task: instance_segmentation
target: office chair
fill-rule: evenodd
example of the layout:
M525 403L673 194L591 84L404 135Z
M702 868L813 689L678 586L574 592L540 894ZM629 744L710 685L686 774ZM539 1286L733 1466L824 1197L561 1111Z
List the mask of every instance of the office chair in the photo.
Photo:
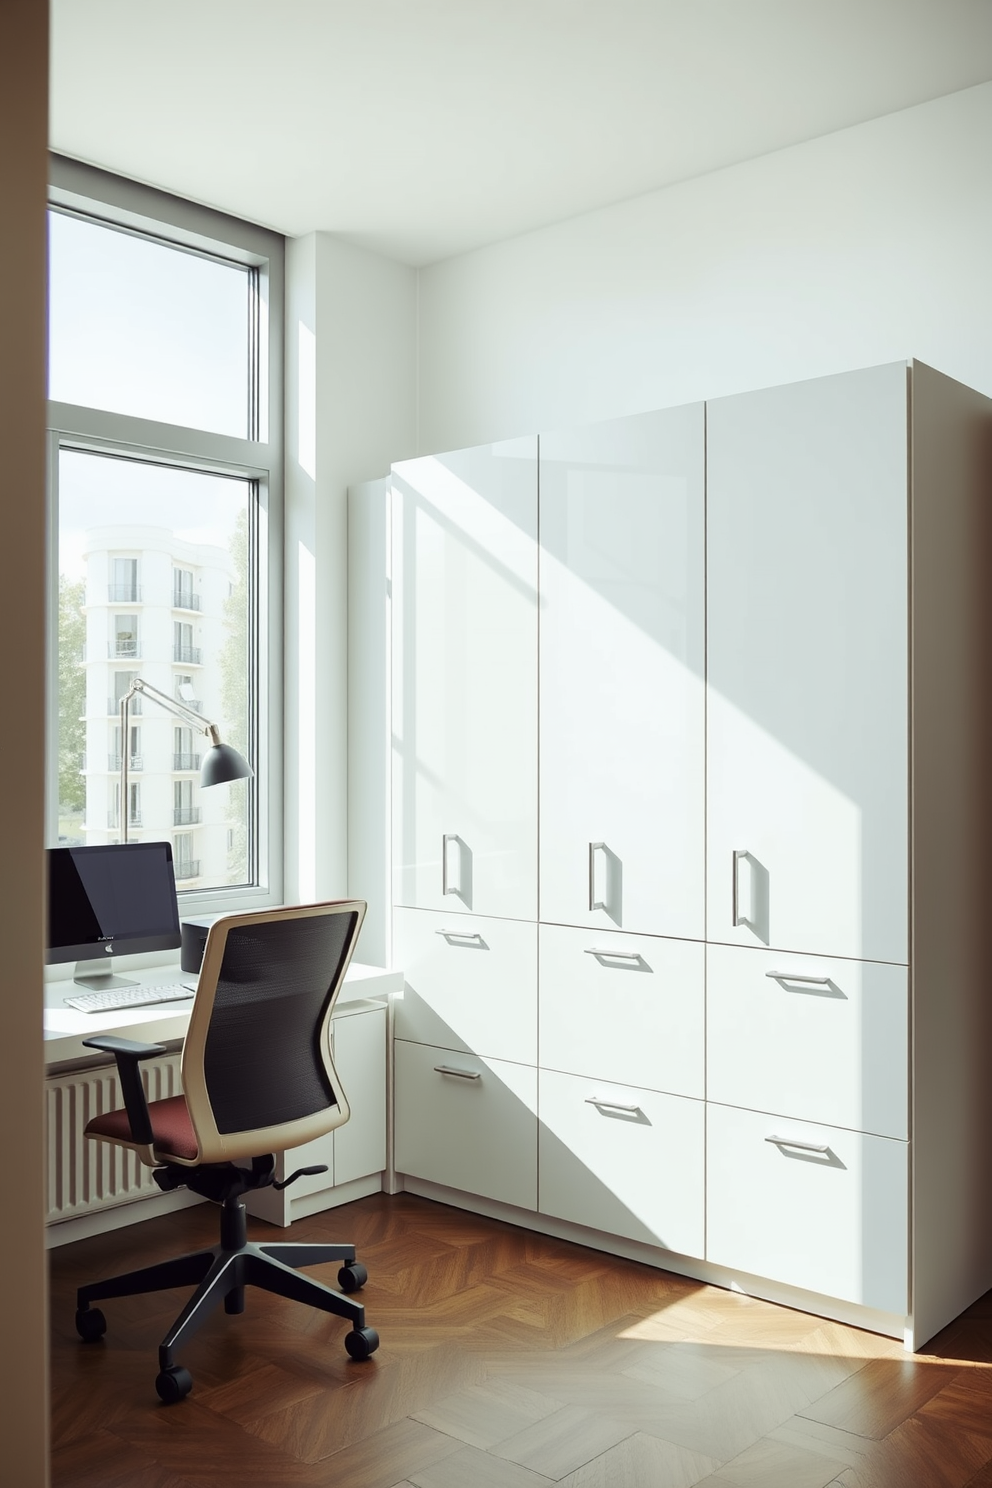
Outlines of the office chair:
M350 1110L330 1056L331 1014L367 908L362 901L343 901L223 916L210 927L181 1061L183 1095L148 1103L141 1079L139 1061L166 1053L163 1046L98 1035L84 1044L115 1055L125 1109L99 1115L87 1124L85 1136L132 1148L154 1171L154 1179L165 1192L183 1185L221 1205L220 1244L78 1289L76 1327L85 1342L102 1338L108 1325L95 1301L193 1284L196 1290L160 1345L156 1392L168 1404L188 1395L193 1378L174 1356L221 1300L230 1315L244 1311L245 1286L250 1284L351 1320L352 1330L343 1341L352 1359L366 1360L379 1345L377 1331L365 1325L364 1306L293 1268L333 1261L343 1262L337 1278L343 1293L362 1287L368 1276L350 1244L249 1243L243 1194L269 1184L282 1189L302 1175L327 1171L325 1166L303 1168L281 1183L275 1182L275 1154L329 1132L349 1119Z

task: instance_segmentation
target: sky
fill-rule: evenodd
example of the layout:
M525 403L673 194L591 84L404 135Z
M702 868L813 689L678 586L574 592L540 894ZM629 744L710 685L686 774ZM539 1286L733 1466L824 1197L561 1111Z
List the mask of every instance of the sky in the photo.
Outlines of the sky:
M191 542L215 545L228 552L238 512L247 506L250 484L243 479L183 470L144 462L67 449L61 450L59 461L59 572L74 581L85 577L84 555L87 529L106 525L139 524L160 526Z
M49 395L52 399L244 438L248 435L250 274L243 266L221 262L59 212L49 211L50 279Z

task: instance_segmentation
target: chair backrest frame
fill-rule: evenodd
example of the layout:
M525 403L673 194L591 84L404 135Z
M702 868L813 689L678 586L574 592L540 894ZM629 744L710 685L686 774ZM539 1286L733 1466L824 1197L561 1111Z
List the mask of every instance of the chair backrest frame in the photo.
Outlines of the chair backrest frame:
M229 1161L284 1151L332 1131L350 1118L350 1108L332 1059L331 1018L368 906L362 900L338 900L306 905L223 915L210 926L181 1060L181 1074L184 1094L198 1144L198 1156L191 1160L169 1158L188 1166ZM306 1116L272 1125L231 1132L220 1132L211 1102L205 1068L205 1053L229 933L243 926L292 920L336 913L355 916L355 922L326 1003L318 1034L319 1057L337 1103Z

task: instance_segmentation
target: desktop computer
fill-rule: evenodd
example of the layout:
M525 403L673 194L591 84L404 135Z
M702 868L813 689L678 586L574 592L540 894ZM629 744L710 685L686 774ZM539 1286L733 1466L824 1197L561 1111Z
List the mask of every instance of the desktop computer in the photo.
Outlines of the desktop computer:
M143 986L114 974L115 956L179 949L181 937L171 844L163 841L56 848L47 850L48 902L47 965L76 961L73 985L91 989L89 994L65 999L70 1005L86 1011L101 1011L191 996L193 989L174 984L158 989Z

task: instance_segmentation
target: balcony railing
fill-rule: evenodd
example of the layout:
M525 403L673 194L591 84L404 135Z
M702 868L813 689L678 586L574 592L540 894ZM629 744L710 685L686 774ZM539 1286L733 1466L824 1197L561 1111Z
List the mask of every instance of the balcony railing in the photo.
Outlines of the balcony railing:
M120 826L120 815L118 811L112 808L108 811L107 824L109 829L118 829ZM142 824L142 816L140 811L131 813L128 819L129 827L140 827Z
M110 753L108 756L108 764L107 768L112 771L120 771L122 764L122 757L120 753ZM129 758L128 766L129 770L138 771L143 771L143 756L140 754L132 754Z
M108 589L108 603L140 603L142 599L142 591L140 586L135 584L109 584Z
M201 603L200 596L188 590L173 590L172 608L196 611L201 611Z
M201 755L192 753L173 753L173 772L194 771L200 769Z
M131 698L129 705L129 711L131 716L141 714L142 710L140 693ZM109 697L107 710L109 714L115 717L119 715L121 698Z
M185 826L199 824L201 817L201 808L195 807L175 807L173 813L173 826Z
M138 643L136 639L126 639L118 636L108 644L108 653L111 659L118 658L134 658L138 656Z
M201 665L201 649L197 647L174 645L173 650L173 660L175 663Z
M200 876L200 860L174 860L174 876L178 881L194 878Z

